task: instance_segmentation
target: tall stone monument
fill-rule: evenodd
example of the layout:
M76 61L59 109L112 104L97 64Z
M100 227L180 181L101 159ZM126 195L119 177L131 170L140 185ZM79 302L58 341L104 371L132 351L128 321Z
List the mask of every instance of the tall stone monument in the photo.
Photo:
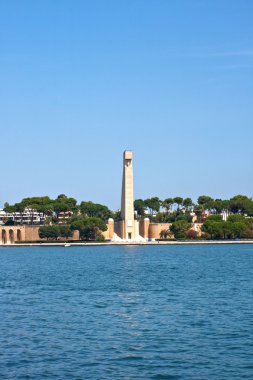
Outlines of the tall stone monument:
M134 206L133 183L133 170L132 159L133 155L131 150L126 150L123 154L123 172L122 187L121 210L121 224L122 222L121 230L121 234L123 239L131 240L136 237L134 214Z
M121 206L121 220L114 223L114 235L113 240L137 241L146 241L143 237L139 235L139 221L135 220L134 205L133 177L133 167L132 160L133 156L132 151L126 150L123 154L123 174L122 183Z

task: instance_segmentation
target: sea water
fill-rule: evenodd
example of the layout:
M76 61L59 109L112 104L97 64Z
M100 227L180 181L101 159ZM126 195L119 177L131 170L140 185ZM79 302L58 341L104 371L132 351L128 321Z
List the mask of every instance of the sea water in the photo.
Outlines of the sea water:
M0 248L0 379L155 379L180 379L191 380L210 379L214 380L253 379L253 245L173 246L158 246L45 247Z

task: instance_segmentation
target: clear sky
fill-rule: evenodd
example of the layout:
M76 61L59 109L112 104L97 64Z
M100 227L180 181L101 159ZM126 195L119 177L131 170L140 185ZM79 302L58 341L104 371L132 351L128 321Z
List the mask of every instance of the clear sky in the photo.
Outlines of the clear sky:
M12 203L32 195L47 195L54 197L61 193L83 200L103 203L116 210L120 205L123 149L132 149L134 154L135 198L189 196L195 199L199 195L205 194L218 198L228 198L239 193L253 196L253 1L249 0L100 0L21 0L0 0L0 148L1 156L0 206L6 201Z

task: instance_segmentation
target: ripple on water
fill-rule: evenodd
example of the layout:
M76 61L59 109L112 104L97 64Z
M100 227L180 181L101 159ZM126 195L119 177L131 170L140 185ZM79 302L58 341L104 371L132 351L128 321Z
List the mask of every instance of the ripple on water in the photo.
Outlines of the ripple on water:
M230 380L253 379L252 355L253 351L253 246L175 246L143 247L84 247L64 249L54 248L20 248L16 250L10 248L0 249L0 379L7 379L130 379Z

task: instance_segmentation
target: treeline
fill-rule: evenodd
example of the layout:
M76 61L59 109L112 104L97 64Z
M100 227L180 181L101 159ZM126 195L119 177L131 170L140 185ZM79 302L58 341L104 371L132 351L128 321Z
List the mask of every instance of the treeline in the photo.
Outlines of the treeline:
M248 239L253 239L253 218L243 216L239 214L231 214L226 221L222 220L222 215L211 215L207 217L205 221L201 227L201 237L197 231L193 229L194 224L188 222L184 220L178 220L172 223L168 229L161 230L160 237L162 239L169 239L173 238L178 239L195 239L199 238L204 239L239 239L243 238Z
M49 239L53 240L57 240L59 238L65 238L67 241L67 239L72 237L73 236L73 232L70 227L69 225L50 225L48 226L41 226L39 229L39 236L41 239L45 239L49 240Z
M191 212L198 214L208 211L214 214L219 214L225 211L235 214L253 216L253 203L252 199L244 195L236 195L228 200L214 199L209 196L203 195L198 197L196 204L189 197L185 198L180 197L168 198L161 200L157 197L145 199L138 199L134 201L134 208L138 217L142 217L146 215L158 218L164 218L164 215L171 219L177 214ZM10 205L6 202L3 210L10 213L24 213L26 209L32 210L42 213L45 217L52 218L50 221L57 222L60 214L70 212L74 214L81 214L99 218L106 221L111 217L115 219L119 219L119 211L113 212L107 206L89 201L82 201L78 206L77 200L62 194L55 199L51 199L47 196L39 197L24 198L21 202Z
M86 240L86 241L90 240L103 241L104 237L102 234L103 231L106 231L107 227L104 221L99 218L94 217L82 216L77 216L68 220L69 224L61 225L53 224L55 225L39 226L39 237L42 239L52 240L56 240L60 238L63 238L67 240L73 236L74 229L79 231L79 236L80 240Z
M168 198L161 200L157 197L148 198L144 200L140 199L135 200L134 207L137 219L148 217L155 222L172 223L169 230L162 231L161 238L169 238L173 235L177 238L194 238L198 236L191 228L194 215L197 219L195 221L204 223L202 229L203 236L207 238L229 238L252 237L253 223L250 217L253 216L253 203L252 199L244 195L236 195L228 200L214 199L209 196L203 195L198 197L196 204L189 197L185 198L180 197ZM13 205L5 204L4 210L9 213L17 213L22 216L28 209L31 216L31 224L33 224L33 213L38 212L42 214L45 218L44 225L40 227L40 237L48 239L71 238L74 230L79 230L81 240L103 240L102 232L106 230L106 224L109 218L113 218L115 221L120 220L120 211L111 211L107 206L89 201L83 201L78 204L76 199L61 194L55 199L51 199L49 196L25 198L20 202ZM223 221L220 214L226 211L228 215L231 214L226 222ZM213 215L206 219L206 211Z
M135 200L134 205L138 218L142 218L144 215L148 215L153 221L162 222L167 222L171 223L180 220L191 222L192 218L191 214L193 213L196 215L198 222L203 222L204 213L209 212L217 215L223 212L245 215L249 216L253 216L253 203L252 199L244 195L236 195L228 200L216 199L206 195L200 195L195 204L190 197L185 198L180 197L170 198L166 198L165 200L161 200L157 197L148 198L144 200L140 199Z
M10 205L6 202L4 206L4 210L8 213L19 213L22 215L25 211L25 210L29 209L31 214L36 211L44 215L49 221L54 222L58 222L60 214L69 213L78 214L86 214L90 216L95 216L100 218L105 221L114 214L110 211L108 207L103 205L90 202L81 202L80 205L77 205L77 200L71 197L61 194L55 199L51 199L47 196L39 197L24 198L21 202Z
M39 227L39 235L41 239L56 240L59 238L63 238L67 239L73 237L73 230L79 230L79 235L81 240L104 240L102 232L107 230L106 223L110 217L118 217L118 213L113 213L107 206L91 202L92 201L83 201L78 205L76 199L70 198L63 194L61 194L55 199L51 199L47 196L41 197L37 197L25 198L20 202L13 205L5 204L4 211L15 214L18 213L22 216L28 210L31 217L31 224L33 224L33 213L38 212L42 214L45 218L44 225ZM10 220L5 222L9 224Z
M204 223L202 227L202 236L206 238L215 239L224 239L247 238L253 238L253 218L246 218L241 215L237 214L233 214L228 217L227 221L223 221L220 215L212 215L207 218Z

